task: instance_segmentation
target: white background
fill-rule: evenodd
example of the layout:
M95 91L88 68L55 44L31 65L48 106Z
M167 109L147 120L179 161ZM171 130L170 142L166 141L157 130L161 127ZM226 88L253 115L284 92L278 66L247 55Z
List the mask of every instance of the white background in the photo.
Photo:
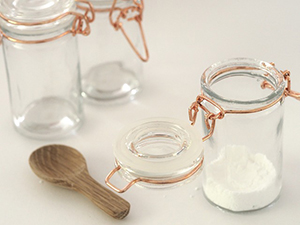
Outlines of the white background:
M2 54L0 58L0 72L1 76L0 89L1 112L0 123L0 225L26 224L34 225L121 224L141 224L145 225L152 224L174 225L179 224L228 224L232 225L249 224L286 224L291 225L300 224L300 102L288 97L286 103L284 131L283 188L279 200L271 207L251 213L237 214L222 211L208 203L203 196L201 186L201 176L189 184L178 188L166 190L151 190L134 187L122 196L132 204L130 214L122 221L114 220L105 214L84 197L77 193L42 182L34 175L29 166L28 159L32 151L43 145L54 143L69 145L81 151L86 158L90 174L103 185L104 178L113 167L112 145L120 129L126 124L142 118L162 116L169 116L187 120L187 109L199 92L199 78L203 71L214 62L235 57L250 57L276 63L277 68L291 70L292 88L300 91L300 2L296 0L254 0L250 1L218 0L172 0L167 1L145 0L146 7L143 21L150 52L150 61L144 65L145 84L144 90L135 101L125 105L107 106L99 106L85 105L86 120L81 129L71 137L54 141L39 141L26 138L18 134L13 128L11 119L7 81Z

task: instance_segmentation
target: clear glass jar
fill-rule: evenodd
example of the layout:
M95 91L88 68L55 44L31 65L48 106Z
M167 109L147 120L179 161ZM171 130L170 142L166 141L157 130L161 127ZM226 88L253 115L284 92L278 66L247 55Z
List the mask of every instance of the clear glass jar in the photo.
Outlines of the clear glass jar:
M141 22L134 22L137 20L127 21L127 19L139 15L137 12L133 12L129 10L126 19L120 19L118 23L117 18L121 12L127 13L126 9L137 9L138 6L135 4L135 0L93 0L92 3L96 12L96 16L95 20L91 25L92 33L87 39L79 38L80 59L81 63L83 96L89 102L103 104L115 103L128 101L134 97L136 93L140 91L143 79L142 72L142 65L143 63L134 50L137 50L139 54L143 54L145 43L140 29ZM132 47L122 32L124 29L132 45ZM148 61L148 51L146 47L146 58L141 57L144 61ZM114 7L113 13L110 18L110 10ZM116 28L120 22L122 27ZM114 1L117 4L113 5Z
M214 64L205 71L201 78L202 95L198 96L198 102L202 112L203 129L208 135L205 139L204 147L205 151L204 155L203 188L206 198L214 204L224 209L236 212L256 210L268 206L278 198L282 184L282 132L286 81L283 73L275 68L273 64L253 59L238 58Z
M0 2L1 17L0 22L5 63L7 73L13 122L17 131L24 135L34 138L39 138L44 139L60 137L76 129L81 125L83 118L80 81L80 72L77 42L73 28L74 16L68 13L76 10L76 5L74 0L42 0L38 1L18 0L5 0ZM62 18L57 19L58 15Z
M123 129L118 136L114 149L114 153L116 161L116 168L110 173L106 179L106 184L114 190L120 193L124 192L135 184L142 187L153 188L164 188L179 185L191 180L195 176L202 166L203 158L203 150L201 136L196 128L192 127L187 123L173 118L151 118L131 124ZM121 189L117 188L110 183L110 179L116 171L129 183L125 188Z

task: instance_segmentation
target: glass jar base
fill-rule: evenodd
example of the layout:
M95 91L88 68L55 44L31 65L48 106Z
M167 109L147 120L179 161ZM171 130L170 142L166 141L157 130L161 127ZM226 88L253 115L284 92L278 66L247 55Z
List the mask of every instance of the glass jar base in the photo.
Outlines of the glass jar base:
M82 116L77 114L79 113L77 111L70 102L64 99L57 97L47 97L36 101L30 104L26 109L22 115L17 118L14 118L14 124L18 132L28 137L39 139L49 139L56 138L64 136L77 129L81 126L82 122Z
M249 213L255 211L261 210L272 206L277 202L280 197L280 192L274 200L265 205L259 207L255 207L255 206L252 208L240 210L223 207L210 200L205 193L205 191L203 191L203 194L207 201L212 205L221 210L223 210L232 213Z
M82 81L83 97L93 102L106 103L125 100L124 101L132 99L136 93L140 91L140 83L136 76L134 72L127 69L123 66L121 62L115 62L100 64L93 68L83 77Z

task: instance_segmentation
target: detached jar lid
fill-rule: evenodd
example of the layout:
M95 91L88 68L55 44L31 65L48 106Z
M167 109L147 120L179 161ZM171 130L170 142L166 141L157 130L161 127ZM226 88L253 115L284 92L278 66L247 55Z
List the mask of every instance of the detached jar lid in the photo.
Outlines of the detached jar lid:
M114 153L116 162L116 167L106 178L106 184L114 190L120 193L124 192L129 189L132 185L138 182L140 186L156 188L167 187L181 183L194 175L202 167L203 159L203 150L202 139L199 131L188 123L179 120L168 118L153 118L134 123L122 130L119 135L114 149ZM111 184L109 180L117 170L129 183L125 188L120 189Z

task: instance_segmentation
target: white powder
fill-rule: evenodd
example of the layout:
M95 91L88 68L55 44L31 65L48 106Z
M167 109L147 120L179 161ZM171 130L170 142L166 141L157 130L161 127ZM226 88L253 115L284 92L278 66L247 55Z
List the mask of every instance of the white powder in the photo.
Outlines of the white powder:
M280 183L277 178L277 174L272 162L269 161L266 156L260 153L253 154L244 146L227 146L221 150L220 156L205 167L205 173L206 179L204 180L203 187L206 197L215 204L223 208L233 211L245 211L257 209L267 206L276 199L280 191L281 187Z

